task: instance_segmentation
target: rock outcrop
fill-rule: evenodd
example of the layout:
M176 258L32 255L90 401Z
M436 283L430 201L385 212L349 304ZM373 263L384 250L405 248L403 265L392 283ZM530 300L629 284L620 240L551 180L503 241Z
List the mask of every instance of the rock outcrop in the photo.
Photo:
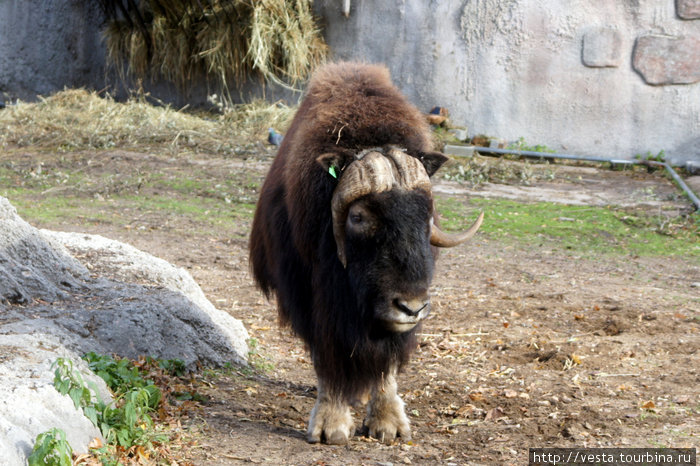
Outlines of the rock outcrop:
M188 273L184 270L125 244L99 236L76 233L60 233L36 229L20 218L7 199L0 197L0 457L5 465L24 464L38 434L52 427L62 427L75 451L86 451L89 440L99 435L99 431L75 408L69 398L59 395L54 388L51 364L59 357L70 358L86 377L101 381L90 373L79 357L89 351L133 358L143 355L159 358L182 359L191 369L197 365L220 366L228 362L246 364L248 334L240 321L214 307ZM108 391L102 382L102 394L109 397Z

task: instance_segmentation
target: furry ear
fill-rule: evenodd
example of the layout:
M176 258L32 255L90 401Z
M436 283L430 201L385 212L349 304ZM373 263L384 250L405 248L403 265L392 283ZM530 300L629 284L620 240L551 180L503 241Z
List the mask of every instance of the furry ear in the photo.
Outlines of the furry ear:
M419 152L418 157L424 166L428 175L428 176L432 177L433 175L448 159L445 155L439 152L432 151L430 152Z
M316 161L324 171L334 178L339 178L341 173L352 159L352 154L347 154L341 151L337 152L331 152L325 153L317 157Z

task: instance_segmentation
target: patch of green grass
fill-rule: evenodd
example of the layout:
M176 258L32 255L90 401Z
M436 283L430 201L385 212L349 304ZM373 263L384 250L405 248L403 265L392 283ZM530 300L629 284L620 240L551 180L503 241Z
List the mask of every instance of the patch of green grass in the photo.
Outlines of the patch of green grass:
M80 186L85 181L85 175L79 171L70 172L59 170L48 170L40 164L30 167L19 167L10 163L0 164L0 186L11 187L43 191L49 189L55 189L65 186Z
M164 218L173 215L186 217L195 222L201 223L203 227L214 226L231 229L239 226L241 220L251 220L255 209L255 203L237 203L209 197L160 195L116 195L107 200L101 199L77 197L73 195L40 197L40 193L18 189L0 191L1 195L11 200L21 217L33 224L46 225L64 222L68 219L80 219L81 223L121 225L125 226L137 224L141 213L154 214ZM145 225L149 227L158 228L163 225Z
M27 163L21 164L7 162L0 164L0 195L9 198L22 217L30 223L47 226L76 219L85 224L109 224L127 227L164 228L186 228L192 230L192 222L201 224L203 229L214 226L230 229L240 230L241 221L250 221L253 216L259 183L257 174L244 170L233 176L224 176L214 179L204 171L183 169L166 172L132 169L129 173L105 172L89 173L76 166L37 168ZM185 222L166 221L174 215Z
M20 216L31 223L47 224L60 222L61 220L78 218L90 223L114 223L105 206L97 204L100 202L93 199L84 199L72 197L49 196L42 198L31 195L27 196L26 192L17 190L0 191L0 195L7 197L18 211Z
M514 150L525 151L539 152L546 153L555 153L555 151L549 148L545 145L528 145L523 137L521 137L514 143L509 145L508 149Z
M80 224L110 224L124 226L133 221L120 207L95 199L84 199L73 197L57 197L43 200L24 199L10 198L22 218L33 224L52 224L79 221Z
M614 255L629 254L644 256L660 256L667 255L700 256L700 220L696 218L679 218L671 221L667 218L636 212L632 212L606 207L574 206L551 203L523 203L506 200L471 199L468 204L449 198L437 197L437 207L442 217L442 226L448 230L459 230L468 227L474 219L478 210L485 211L485 219L479 234L491 239L523 245L544 245L548 247L565 249L581 255L596 254Z
M258 339L254 338L247 339L247 342L249 347L248 360L251 367L256 371L262 373L267 373L273 371L275 367L268 357L264 355L260 352Z
M186 216L198 222L205 224L228 225L233 227L238 219L252 219L255 204L249 203L235 203L228 204L217 199L197 196L177 198L169 196L157 195L159 196L127 196L121 199L121 203L130 205L137 210L145 212L161 212L168 215L172 214Z
M190 178L183 178L173 177L168 179L162 179L155 183L154 184L155 187L168 188L175 191L184 193L207 192L211 192L211 183L201 179Z

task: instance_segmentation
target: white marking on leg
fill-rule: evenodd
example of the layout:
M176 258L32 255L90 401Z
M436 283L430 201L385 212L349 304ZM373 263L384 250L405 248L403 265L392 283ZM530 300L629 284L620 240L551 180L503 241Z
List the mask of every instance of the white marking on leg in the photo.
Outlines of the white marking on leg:
M372 393L372 398L368 404L365 425L368 427L370 436L378 439L384 443L389 444L393 442L398 435L405 441L411 440L410 425L409 420L405 413L403 400L398 396L396 377L397 370L394 366L388 374L383 374L381 382L374 389Z
M331 393L326 389L321 379L318 379L318 396L314 407L311 413L307 433L307 440L311 443L317 443L323 441L329 444L346 444L354 432L354 424L349 405L339 395Z

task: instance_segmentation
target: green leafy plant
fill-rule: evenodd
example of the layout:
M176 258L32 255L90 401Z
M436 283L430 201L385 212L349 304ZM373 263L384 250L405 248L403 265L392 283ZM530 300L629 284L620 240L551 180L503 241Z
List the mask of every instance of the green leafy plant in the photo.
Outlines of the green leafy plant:
M72 361L64 358L58 358L54 364L54 385L59 393L69 396L77 409L81 408L84 413L101 432L108 445L95 451L101 461L106 464L117 464L113 454L115 445L126 451L135 446L153 447L153 442L164 442L168 436L157 434L151 414L159 405L162 399L162 391L152 380L146 378L136 365L128 359L118 359L89 352L84 358L91 369L105 381L115 395L115 399L108 404L99 399L97 386L91 382L86 382L80 371L75 369ZM54 464L61 465L65 463L51 462L57 451L62 454L67 451L63 442L66 436L59 430L53 429L37 437L35 445L37 464ZM185 367L181 360L163 360L162 363L170 373L183 372ZM149 358L147 363L158 367L161 361ZM70 464L70 454L66 464Z
M133 388L115 400L115 403L105 406L101 414L101 423L100 428L107 442L111 444L117 444L124 448L128 448L134 445L147 445L155 440L163 441L166 437L155 435L151 431L154 426L153 420L149 414L153 409L152 405L156 405L161 396L160 390L152 385L140 388Z
M646 154L636 154L635 159L642 161L646 161L665 162L666 155L664 150L662 150L656 154L652 154L649 150Z
M91 353L85 358L92 359L92 367L98 367L97 372L117 395L113 403L107 404L97 398L97 387L89 388L79 371L73 369L72 361L61 358L57 358L54 385L59 393L70 396L77 408L81 408L85 414L101 431L104 437L111 443L116 440L125 448L144 438L145 428L153 426L153 422L148 413L158 406L161 398L160 389L142 378L135 367L129 368L127 359L116 361L108 356L101 356Z
M38 435L34 446L32 452L28 458L28 466L72 466L72 449L66 439L66 435L64 431L58 428L53 428Z
M77 409L82 409L84 413L91 421L95 426L98 426L98 411L105 404L97 398L97 387L92 383L88 387L80 372L74 369L72 360L62 358L58 358L51 367L55 367L54 374L54 386L59 393L69 396Z
M89 352L83 358L94 373L102 378L113 392L118 395L125 393L135 388L142 388L150 385L154 385L152 381L144 379L138 368L134 366L130 360L125 358L121 359L115 359L109 356L103 355L99 355L93 352Z
M180 377L184 376L187 371L186 365L184 361L180 359L153 359L147 356L146 361L147 363L156 364L164 371L168 374L173 376Z
M516 142L509 145L508 149L514 150L527 151L549 153L554 153L555 151L549 148L545 145L536 145L532 146L527 144L522 136Z

